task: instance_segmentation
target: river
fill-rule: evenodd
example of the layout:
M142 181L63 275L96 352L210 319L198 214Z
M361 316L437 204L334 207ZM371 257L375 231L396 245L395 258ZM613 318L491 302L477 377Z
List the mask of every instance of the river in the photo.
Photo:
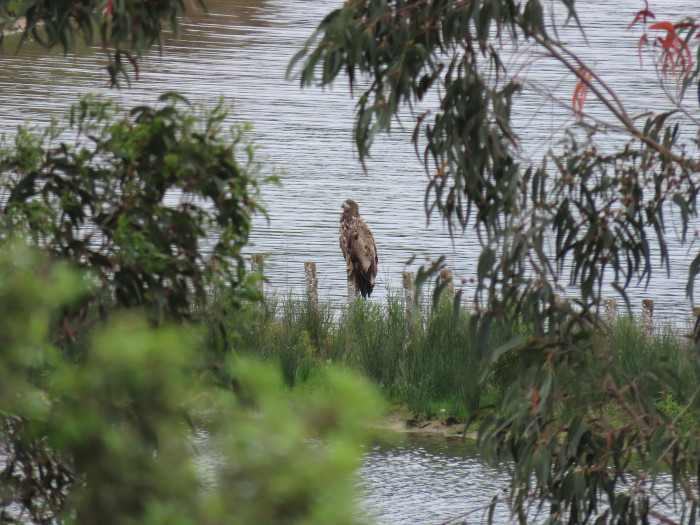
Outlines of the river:
M467 519L467 523L480 523L488 514L487 506L495 495L504 495L503 489L508 486L507 476L483 464L479 459L476 445L468 441L450 441L440 436L425 437L395 436L383 443L375 445L364 457L360 472L360 484L362 491L362 506L369 522L378 525L427 524L437 525L446 522L462 523L459 518ZM494 514L494 523L507 523L511 517L506 503L497 504Z
M411 127L394 126L391 135L379 138L365 172L358 161L352 141L355 102L342 82L332 88L302 89L284 78L288 62L324 15L340 3L336 0L209 0L209 13L196 15L184 22L180 41L167 41L162 55L151 52L137 81L119 91L110 90L98 51L49 55L30 42L15 55L13 43L6 41L0 65L0 132L12 133L18 124L27 121L40 125L63 114L79 93L101 92L126 104L152 103L164 91L177 90L193 100L215 100L222 96L234 104L233 120L253 123L252 135L268 168L281 174L282 186L267 185L262 192L270 218L257 217L249 251L267 254L266 273L272 289L280 296L303 290L303 261L317 262L321 298L337 305L345 300L344 266L337 242L337 226L341 203L348 197L357 201L376 238L380 260L376 297L381 300L401 287L401 273L445 254L458 282L472 278L480 247L471 229L453 241L437 216L427 225L424 209L425 174L410 143ZM596 64L604 78L635 106L663 108L665 101L654 90L651 67L640 70L637 49L638 32L625 30L642 2L631 0L613 2L592 1L579 8L590 46L583 46L575 30L569 30L581 53ZM644 297L654 299L657 318L684 325L691 309L684 295L687 265L695 250L675 241L673 220L667 220L671 233L672 275L657 273L648 288L634 288L631 294L636 314ZM537 97L522 97L515 124L524 141L523 151L542 153L567 120L556 104ZM544 59L533 64L539 84L570 100L575 81ZM680 0L651 3L659 19L676 17L685 6ZM467 282L465 297L474 291Z

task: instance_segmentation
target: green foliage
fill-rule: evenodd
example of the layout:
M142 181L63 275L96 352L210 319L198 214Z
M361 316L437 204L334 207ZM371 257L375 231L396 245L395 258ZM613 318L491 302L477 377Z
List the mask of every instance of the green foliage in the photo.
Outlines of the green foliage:
M165 328L155 331L142 320L133 316L114 320L94 337L92 346L80 366L62 366L52 374L49 394L53 407L46 437L51 450L68 461L76 475L86 483L73 487L73 493L62 515L74 516L77 523L144 521L152 512L151 505L158 505L161 521L197 510L196 488L198 481L191 461L184 407L197 392L191 367L194 338L184 330Z
M344 362L358 369L387 392L391 396L400 376L403 350L410 336L406 317L399 302L391 300L385 310L381 305L358 299L344 312L338 324L337 333L330 350L330 357L335 362Z
M406 304L393 298L386 306L359 300L342 311L334 323L330 315L330 306L324 305L314 312L305 301L289 300L283 302L280 310L259 310L256 317L246 317L245 311L231 322L239 326L244 323L246 328L240 331L243 335L230 347L239 353L258 356L280 366L287 386L294 387L314 382L319 370L329 362L343 365L359 371L380 387L388 398L405 405L417 415L433 416L437 405L460 417L478 409L482 390L479 380L481 373L468 331L471 316L463 311L455 318L451 302L442 300L438 309L422 318L407 316ZM313 332L324 334L316 342L312 337Z
M684 403L688 402L694 391L700 387L700 362L691 358L692 352L687 345L679 344L677 335L669 330L651 337L634 323L623 318L610 329L606 342L611 354L615 356L614 366L609 369L616 381L621 383L627 378L635 378L634 387L642 391L645 398L653 399L659 391L663 391Z
M292 389L299 379L303 384L312 378L327 354L332 321L331 309L329 305L315 305L307 301L297 301L289 296L280 306L273 298L266 298L264 302L259 304L250 304L225 318L220 326L223 335L214 344L219 346L223 343L227 352L232 351L245 355L251 355L278 363L286 385ZM211 330L211 324L205 319L208 334Z
M5 141L0 152L0 180L7 197L3 204L2 235L21 233L59 258L73 261L89 270L99 284L92 303L107 308L114 302L123 307L146 306L154 321L189 319L193 307L203 308L214 283L233 289L235 298L255 295L246 278L240 250L247 243L252 213L262 210L256 202L258 178L252 147L245 139L243 127L226 128L227 107L222 102L210 109L193 104L173 93L161 96L159 107L140 106L127 112L115 103L84 96L71 110L66 130L55 123L43 132L20 128L13 145Z
M6 17L8 18L15 15L21 6L22 0L0 0L0 21L4 21Z
M329 370L316 395L306 396L291 405L277 376L258 363L232 360L233 374L248 398L254 400L257 406L256 417L241 417L235 412L222 419L221 434L233 436L220 449L227 461L217 469L224 489L209 504L221 523L305 523L314 524L333 523L350 524L358 521L355 504L356 484L353 476L360 450L358 444L364 440L368 432L364 426L379 411L375 392L368 384L335 369Z
M48 328L55 311L76 298L89 282L65 267L51 264L35 250L5 247L0 253L0 342L0 438L2 493L0 512L5 523L165 523L196 524L239 523L356 523L354 470L367 432L364 425L378 410L376 393L365 381L330 368L319 379L317 396L288 395L278 373L265 364L231 356L223 363L232 386L224 389L199 367L196 332L186 327L152 327L134 312L116 316L95 332L81 361L64 360Z
M559 39L561 26L574 21L583 33L572 1L562 0L559 7L539 1L364 0L347 2L327 15L287 69L304 84L331 84L344 75L359 93L354 138L361 160L368 155L375 135L388 129L401 110L409 110L415 124L412 140L428 176L425 199L427 216L439 212L451 231L473 231L481 243L474 300L478 317L470 326L470 345L479 349L476 367L487 381L498 376L505 389L495 412L482 423L481 438L485 450L500 460L513 460L510 502L521 523L528 522L528 510L548 501L550 523L633 523L647 521L663 497L642 490L653 474L667 468L684 500L675 499L687 519L694 523L698 505L696 479L700 458L700 437L666 418L653 401L660 391L691 402L696 393L662 366L647 366L652 354L643 346L637 363L615 365L615 359L600 338L609 336L599 317L604 286L611 285L627 303L628 286L649 280L661 270L670 271L666 216L672 213L683 243L697 215L699 161L687 153L686 143L698 144L696 123L682 102L687 88L700 76L698 61L690 69L690 45L697 46L698 21L689 17L674 25L666 21L667 43L650 35L638 43L657 65L658 89L669 97L669 107L634 115L604 77ZM557 63L575 79L571 118L575 122L542 158L530 158L511 127L511 114L521 92L539 83L521 66L542 55ZM693 284L700 271L699 256L689 263L687 293L692 300ZM583 102L588 92L607 115L587 115ZM559 300L559 290L573 286L578 290L570 301ZM688 353L686 370L697 370L697 353ZM529 328L523 335L507 328L516 320ZM567 19L554 15L554 7L566 9ZM618 409L588 411L597 403ZM607 413L625 414L620 426ZM648 10L642 10L635 20L647 23ZM561 106L567 105L558 92L552 95ZM503 370L517 371L508 378Z
M46 393L47 372L58 365L58 353L49 342L49 326L53 310L75 299L77 294L88 286L64 265L54 266L48 264L32 251L5 246L0 252L0 328L0 454L3 459L0 472L3 487L2 512L4 517L13 503L22 502L22 510L16 512L18 518L41 520L56 515L63 506L62 491L74 481L70 468L48 451L43 443L44 431L52 415L52 404Z
M129 80L129 65L138 79L139 62L144 52L155 44L162 48L163 31L170 28L177 37L179 30L179 18L186 13L186 7L205 7L200 0L189 3L178 0L156 0L145 2L134 0L90 0L68 3L57 0L19 0L16 4L15 15L27 18L22 40L33 38L48 49L59 47L66 53L73 50L77 44L99 45L107 56L108 62L107 68L113 85L117 85L120 75Z
M681 431L686 433L691 431L693 427L697 425L697 420L692 414L687 411L687 407L682 405L670 394L660 394L655 400L655 406L669 421L678 426Z

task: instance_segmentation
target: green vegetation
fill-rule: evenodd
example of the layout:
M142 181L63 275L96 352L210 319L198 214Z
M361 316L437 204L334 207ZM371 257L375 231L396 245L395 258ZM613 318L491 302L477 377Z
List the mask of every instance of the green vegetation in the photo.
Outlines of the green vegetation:
M407 316L404 304L395 299L384 305L360 301L341 312L337 321L332 318L330 305L313 308L308 303L288 300L279 307L262 310L238 346L240 351L278 362L288 385L292 386L298 381L305 381L313 370L324 363L342 364L359 371L379 386L387 398L398 404L407 406L416 415L431 416L437 403L463 418L471 411L479 408L481 392L479 363L470 343L466 312L454 318L451 303L443 301L435 313L426 318Z
M6 16L10 17L16 15L22 4L22 0L0 0L0 20L2 19L1 17Z
M427 418L452 416L461 421L486 417L502 401L508 390L522 378L514 354L527 350L525 346L503 355L490 368L484 367L471 320L476 317L463 308L455 315L452 302L444 296L436 308L419 315L407 314L406 304L395 297L385 305L359 300L333 316L329 303L315 308L308 301L288 299L280 303L273 300L248 310L245 316L230 319L231 328L245 326L240 338L230 344L238 353L258 357L277 366L289 388L311 389L319 373L329 364L339 364L360 372L378 386L394 408L406 408L411 416ZM596 354L607 357L597 363L596 374L609 374L613 381L629 377L636 378L633 385L642 399L651 399L661 416L673 419L690 403L682 416L685 425L700 423L700 399L695 394L700 388L700 368L692 356L692 344L669 329L649 337L636 322L623 318L596 338ZM592 413L610 410L611 396L595 395L588 397L582 407ZM505 337L532 336L531 328L514 322ZM492 339L504 338L503 329L493 328ZM628 416L619 413L617 423L628 422Z
M393 400L424 414L446 406L460 416L480 408L479 438L484 454L508 466L512 485L506 496L519 522L527 523L531 512L547 512L547 523L634 524L648 520L696 522L699 508L700 434L697 424L700 331L693 333L687 349L668 335L650 343L628 322L607 330L598 316L605 284L627 301L627 287L669 269L668 223L686 245L698 214L698 123L684 101L700 77L696 18L658 22L648 6L622 25L641 31L636 50L655 66L657 92L665 94L667 106L633 112L608 81L561 40L567 24L584 33L573 0L560 0L563 18L540 0L352 0L327 15L289 67L303 84L331 84L344 75L358 98L355 137L361 161L367 157L376 134L386 131L404 108L415 121L414 144L427 173L426 214L438 213L452 232L471 231L483 243L476 271L473 315L443 305L427 317L404 316L400 302L382 308L358 302L333 325L329 311L289 305L282 315L245 308L257 296L239 258L257 205L255 170L248 170L252 150L221 130L223 108L200 112L176 95L165 95L160 106L119 109L105 102L81 100L66 126L53 126L43 135L23 130L0 154L3 217L0 227L0 436L3 521L99 523L353 523L351 486L364 413L376 408L371 386L327 368L329 360L363 371ZM85 41L104 50L112 83L137 77L140 59L190 7L181 1L23 0L15 13L27 19L22 37L69 52ZM551 101L571 110L571 122L541 158L530 158L510 120L522 91L552 92L529 73L529 61L552 60L576 82L572 98L553 92ZM669 472L673 482L673 520L659 504L672 500L653 489L656 472ZM687 295L692 300L700 263L700 254L688 265ZM203 481L201 460L216 457L212 480ZM557 299L562 286L578 289L573 304ZM240 356L247 353L274 363L280 372ZM208 253L203 239L210 229L216 239ZM208 451L199 455L193 447L202 435ZM422 281L442 268L438 264L419 274ZM597 102L596 112L588 114L587 93ZM508 59L514 48L525 63Z
M660 94L652 107L614 90L616 69L601 71L582 57L612 53L608 47L594 48L577 10L590 8L586 3L562 0L556 2L497 0L362 0L346 2L326 15L287 68L302 86L347 84L357 99L354 139L361 160L367 158L377 135L396 125L414 127L410 138L427 175L425 194L426 216L438 214L452 232L478 239L482 246L474 276L473 317L469 320L470 348L479 348L480 367L509 374L492 412L478 429L483 453L510 467L511 487L507 497L517 520L526 524L535 512L549 523L633 524L654 519L696 523L700 503L697 473L700 469L700 430L688 429L682 417L668 418L673 404L687 398L691 411L697 397L692 390L658 400L659 392L673 392L695 372L700 354L700 329L694 332L685 368L649 374L644 368L649 355L634 361L622 345L621 368L601 338L602 291L611 286L628 303L627 288L670 272L669 236L674 236L696 256L688 265L686 292L692 304L695 281L700 274L700 255L691 235L698 216L698 121L694 116L700 72L697 16L665 21L648 1L635 16L613 22L636 33L640 63L656 72L655 81L644 81L646 90ZM511 116L517 113L524 123L540 120L542 107L551 105L568 112L569 119L544 132L550 139L532 149L524 140L532 130L516 128ZM656 471L669 471L675 486L673 519L660 507L670 497L648 491ZM507 328L516 319L528 328L524 334ZM563 287L574 304L557 300ZM561 73L560 78L538 76L544 70ZM592 415L588 409L596 402L606 407ZM437 264L426 272L436 275L441 269ZM532 104L533 97L542 97L542 104ZM596 33L607 26L595 24Z
M0 251L0 440L2 492L0 515L4 523L179 523L183 524L264 523L352 524L356 522L354 468L369 433L363 424L379 413L374 388L357 377L330 366L316 372L313 393L291 394L273 368L231 353L217 362L217 375L212 374L211 354L198 345L202 334L191 325L151 327L141 309L113 313L87 334L79 359L63 352L64 342L52 328L60 324L61 315L95 287L95 281L65 264L50 263L38 250L5 243Z
M13 141L0 142L0 187L7 196L0 221L0 238L22 235L60 259L69 260L90 272L100 285L84 302L100 313L114 306L148 308L153 322L181 321L190 317L193 308L203 308L216 285L226 285L230 298L252 298L256 294L247 281L240 250L247 243L252 215L263 211L258 202L258 184L271 179L260 175L251 144L245 138L246 127L224 125L229 109L221 102L211 109L192 103L174 93L161 95L158 107L141 106L128 111L111 101L85 96L71 109L64 126L56 122L44 130L21 127ZM86 317L67 315L70 321L86 321Z
M45 130L20 129L13 142L4 142L0 151L1 198L0 245L0 519L7 523L175 523L188 524L247 523L357 523L354 471L368 433L364 424L379 412L378 396L371 384L335 367L312 367L314 388L290 393L276 369L244 357L227 343L242 340L244 327L232 325L259 299L254 277L248 276L239 251L247 242L252 214L263 211L257 201L258 184L272 178L260 176L243 127L224 128L225 105L208 108L192 104L175 94L165 94L157 107L143 106L127 111L108 101L84 97L73 108L64 127L55 122Z

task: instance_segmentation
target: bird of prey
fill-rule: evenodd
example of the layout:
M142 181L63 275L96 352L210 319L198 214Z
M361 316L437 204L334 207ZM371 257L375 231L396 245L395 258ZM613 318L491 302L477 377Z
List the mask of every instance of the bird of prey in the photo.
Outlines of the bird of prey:
M342 212L340 216L340 222L339 241L346 263L347 276L354 281L355 287L361 294L365 298L371 295L374 287L378 268L378 259L375 241L371 231L359 213L358 203L351 199L346 199L342 205Z

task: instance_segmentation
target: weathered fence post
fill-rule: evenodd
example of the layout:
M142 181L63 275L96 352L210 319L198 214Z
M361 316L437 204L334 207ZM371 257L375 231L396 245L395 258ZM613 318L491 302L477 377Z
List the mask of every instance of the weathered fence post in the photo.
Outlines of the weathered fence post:
M447 285L446 289L450 296L450 297L454 296L454 286L452 274L452 270L448 269L444 269L440 271L440 280L448 284Z
M613 298L604 298L603 301L603 317L606 322L613 324L617 322L617 309L616 300Z
M306 298L311 308L318 309L318 282L316 270L316 262L305 262L304 265L305 276Z
M413 315L415 302L417 298L415 296L415 277L414 272L404 271L402 274L402 278L406 310L406 314L409 316Z
M262 254L251 254L251 273L260 275L260 277L257 283L257 288L260 294L264 293L263 292L263 258Z
M642 329L647 335L651 336L653 333L653 316L654 304L653 300L647 299L642 299L642 310L640 318L640 325Z
M691 334L688 336L695 345L700 341L700 307L693 307L692 311L692 315Z
M359 289L356 285L355 280L351 272L347 276L347 294L348 304L352 305L359 296Z

